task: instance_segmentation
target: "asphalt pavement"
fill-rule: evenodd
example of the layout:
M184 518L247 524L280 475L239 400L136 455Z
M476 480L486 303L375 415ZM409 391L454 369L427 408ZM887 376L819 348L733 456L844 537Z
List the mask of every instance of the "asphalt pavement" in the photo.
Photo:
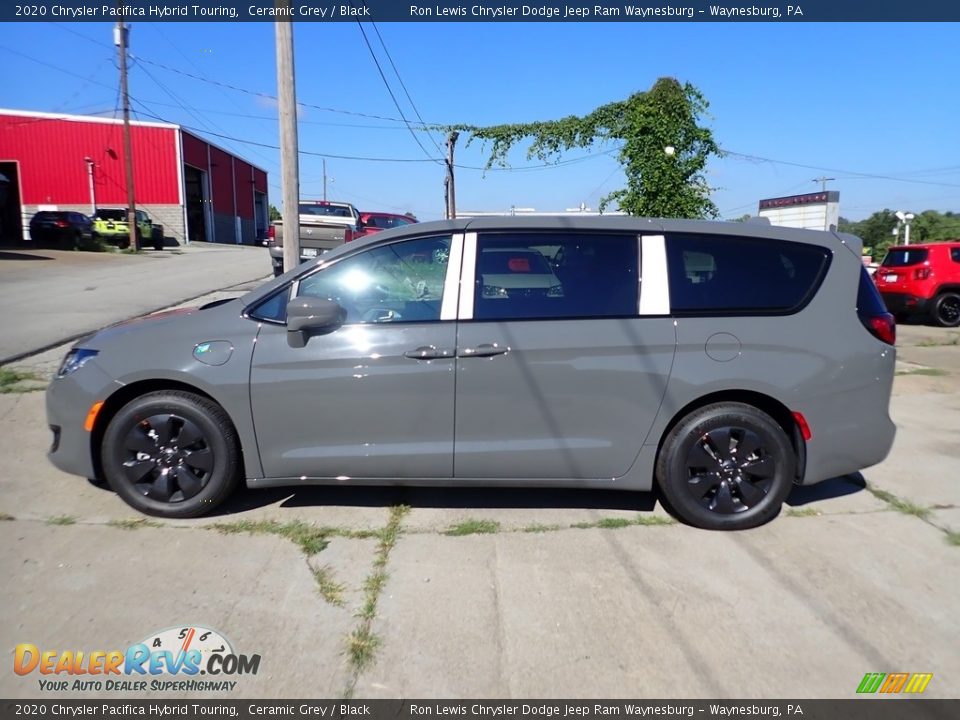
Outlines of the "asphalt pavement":
M0 303L4 307L0 345L0 365L40 349L77 337L106 325L149 312L223 288L272 275L267 250L263 247L193 243L185 246L156 251L94 253L39 249L0 249Z

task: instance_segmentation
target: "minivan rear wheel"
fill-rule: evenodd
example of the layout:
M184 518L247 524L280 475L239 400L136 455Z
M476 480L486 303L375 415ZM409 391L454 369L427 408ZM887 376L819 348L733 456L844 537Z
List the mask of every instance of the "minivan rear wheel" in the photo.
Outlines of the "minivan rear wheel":
M183 391L158 391L136 398L120 409L108 424L102 442L102 466L109 485L128 504L146 514L174 518L195 517L208 512L224 501L236 487L240 472L239 442L233 424L220 406L206 398Z
M671 510L687 523L704 529L731 530L751 528L767 522L778 513L792 486L796 457L790 441L783 429L767 414L748 404L730 402L713 404L697 409L678 422L666 437L657 460L656 471L657 482Z
M932 305L932 312L933 318L940 326L947 327L955 327L960 326L960 294L953 292L944 292L937 296Z

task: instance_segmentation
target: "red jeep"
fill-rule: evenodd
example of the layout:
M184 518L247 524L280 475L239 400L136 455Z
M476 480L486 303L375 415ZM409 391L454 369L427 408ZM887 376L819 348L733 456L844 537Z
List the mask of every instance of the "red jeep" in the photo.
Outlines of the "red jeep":
M945 242L891 247L873 277L889 311L899 318L914 315L927 315L943 327L960 327L960 241Z

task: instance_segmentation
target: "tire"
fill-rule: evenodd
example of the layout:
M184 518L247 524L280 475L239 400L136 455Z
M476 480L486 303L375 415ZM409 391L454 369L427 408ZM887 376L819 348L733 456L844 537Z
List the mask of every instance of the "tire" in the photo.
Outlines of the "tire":
M155 233L152 238L152 243L154 251L163 251L165 246L163 235Z
M183 391L158 391L136 398L120 409L107 426L101 445L102 465L108 484L129 505L146 514L170 518L196 517L209 512L222 503L235 489L241 470L238 437L230 419L221 407L208 399Z
M955 327L960 326L960 293L954 292L943 292L935 298L931 307L931 312L933 321L943 327Z
M731 402L708 405L687 415L667 435L656 461L656 479L669 507L684 522L697 527L714 530L742 530L760 525L775 517L790 492L795 472L796 455L787 434L772 418L750 405Z

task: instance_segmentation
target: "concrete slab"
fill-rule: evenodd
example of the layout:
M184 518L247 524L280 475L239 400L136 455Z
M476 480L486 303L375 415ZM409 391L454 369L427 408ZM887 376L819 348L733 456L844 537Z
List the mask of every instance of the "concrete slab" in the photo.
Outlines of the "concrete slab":
M952 608L960 583L956 550L945 543L941 532L916 519L892 512L809 518L782 518L756 531L734 534L707 533L680 526L486 535L446 538L439 553L436 537L419 535L402 537L391 556L390 576L374 627L384 641L374 666L359 679L357 697L802 697L851 697L865 671L918 670L935 672L928 695L954 698L960 690L960 622Z
M955 507L932 510L927 520L933 525L945 531L960 535L960 507Z
M867 481L906 500L927 506L939 505L960 506L960 483L956 469L960 454L958 431L960 427L960 394L926 393L922 394L907 394L895 397L891 406L891 415L898 428L894 446L888 458L881 465L865 470L863 474Z
M46 649L124 650L161 629L198 624L221 631L239 653L262 655L259 674L240 677L233 693L164 693L155 691L110 693L110 697L338 697L350 678L342 641L355 621L350 606L335 607L322 599L304 556L290 541L268 536L226 536L207 530L142 528L135 530L90 526L47 526L37 522L11 521L0 523L0 563L10 573L0 592L0 646L10 649L25 641ZM330 564L337 575L355 588L371 563L371 544L333 545L314 559ZM22 677L6 672L0 674L0 695L9 698L39 697L38 674ZM105 697L102 692L42 693L54 697Z

